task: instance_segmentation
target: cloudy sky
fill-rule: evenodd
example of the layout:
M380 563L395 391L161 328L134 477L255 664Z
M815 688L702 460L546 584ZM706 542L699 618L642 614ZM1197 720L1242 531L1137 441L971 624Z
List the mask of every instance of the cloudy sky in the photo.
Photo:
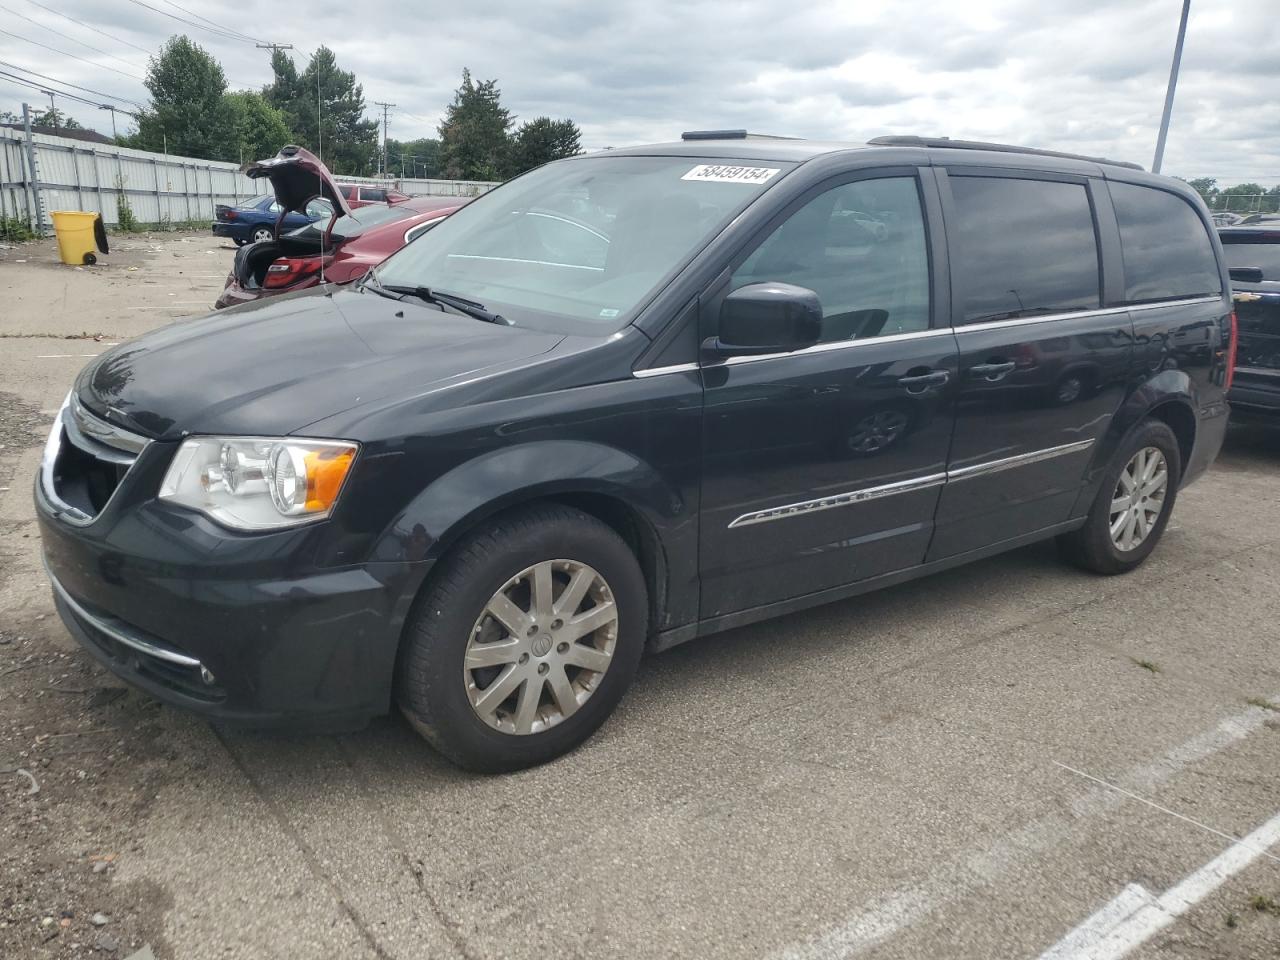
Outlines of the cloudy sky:
M293 46L300 62L323 41L362 82L367 102L392 101L391 135L402 139L431 134L465 66L479 79L498 78L507 106L520 117L573 117L588 149L670 139L684 129L733 127L812 138L862 140L884 133L914 133L1000 141L1098 154L1150 165L1182 0L925 0L781 3L758 0L469 0L463 3L311 0L301 4L237 0L0 0L0 72L40 71L47 78L144 103L146 55L171 34L184 32L219 58L233 88L260 88L269 78L269 53L230 33ZM1275 0L1194 0L1164 171L1186 177L1217 176L1223 185L1249 180L1280 184L1280 19ZM41 95L0 76L0 110L17 109L25 95L40 103ZM110 130L107 114L90 106L61 102L80 122Z

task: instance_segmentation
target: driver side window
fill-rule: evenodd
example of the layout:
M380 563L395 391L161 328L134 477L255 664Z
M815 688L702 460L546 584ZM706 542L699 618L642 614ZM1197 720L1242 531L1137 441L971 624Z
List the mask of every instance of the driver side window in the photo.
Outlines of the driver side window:
M823 307L822 343L926 330L929 325L929 273L924 224L916 178L900 177L853 182L832 188L815 197L778 226L732 275L731 289L760 282L784 282L814 290Z

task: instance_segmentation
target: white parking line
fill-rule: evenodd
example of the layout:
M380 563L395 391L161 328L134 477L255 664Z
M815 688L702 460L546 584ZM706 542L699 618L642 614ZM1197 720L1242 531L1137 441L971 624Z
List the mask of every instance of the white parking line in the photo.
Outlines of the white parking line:
M1112 812L1126 799L1110 787L1097 786L1070 803L1069 815L1050 813L999 838L962 861L944 864L917 883L896 888L831 928L774 953L774 960L835 960L854 956L893 936L953 902L970 888L1002 876L1011 865L1023 863L1038 853L1049 849L1080 829L1079 820ZM1134 789L1149 792L1193 763L1204 760L1261 729L1273 713L1253 705L1243 712L1223 719L1216 726L1172 748L1152 762L1132 769L1116 779Z
M1118 960L1168 926L1260 856L1270 856L1265 849L1280 841L1280 813L1229 847L1225 851L1157 898L1137 884L1130 884L1115 898L1082 923L1057 944L1041 955L1040 960Z

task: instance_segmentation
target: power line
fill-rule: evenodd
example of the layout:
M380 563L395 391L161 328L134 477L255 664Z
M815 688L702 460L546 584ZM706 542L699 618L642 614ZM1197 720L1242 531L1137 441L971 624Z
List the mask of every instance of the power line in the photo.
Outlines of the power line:
M0 4L0 9L6 12L63 38L79 44L99 54L110 58L138 70L145 70L142 66L122 59L108 52L93 46L70 35L57 30L4 6Z
M152 51L131 42L107 33L99 28L95 27L55 9L47 6L37 0L26 0L30 3L46 11L54 14L119 43L126 45L147 55L152 55Z
M46 94L51 92L40 83L31 81L0 69L0 79L10 82L17 83ZM97 102L65 91L53 90L52 94L91 106L103 106ZM136 118L137 114L116 107L119 112Z
M175 8L182 12L216 28L229 33L235 34L247 41L258 43L259 42L256 38L229 27L217 23L199 14L189 10L170 0L163 0L167 5Z
M63 87L70 87L95 96L117 101L121 103L131 104L141 109L145 109L144 105L135 101L81 86L52 77L11 62L0 60L0 66L6 66L14 70L40 78L50 84L56 84Z
M129 0L134 4L190 26L210 32L223 38L251 43L255 42L252 38L220 28L205 25L195 21L186 19L139 0Z
M143 82L142 77L119 70L58 49L50 46L10 32L6 30L0 29L0 33L43 48L57 54L71 58L103 70L107 70L138 81Z

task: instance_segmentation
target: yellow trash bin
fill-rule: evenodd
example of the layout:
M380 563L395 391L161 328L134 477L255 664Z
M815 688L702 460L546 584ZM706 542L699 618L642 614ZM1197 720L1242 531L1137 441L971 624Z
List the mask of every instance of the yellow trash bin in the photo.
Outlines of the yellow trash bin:
M51 216L58 243L60 258L63 263L75 265L97 263L96 251L108 252L106 237L100 214L94 212L72 211L52 211Z

